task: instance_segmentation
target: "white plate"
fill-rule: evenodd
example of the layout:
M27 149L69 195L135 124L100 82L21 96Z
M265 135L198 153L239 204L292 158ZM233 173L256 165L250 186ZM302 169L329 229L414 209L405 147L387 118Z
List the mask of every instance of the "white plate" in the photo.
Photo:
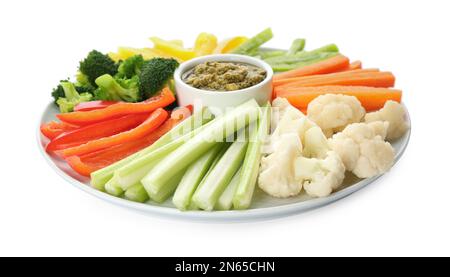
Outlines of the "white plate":
M146 213L155 215L172 217L181 219L207 221L237 222L269 219L279 217L300 213L304 211L320 207L338 200L349 195L355 191L359 190L378 179L382 175L362 180L348 174L341 189L324 198L312 198L302 193L299 196L286 199L279 199L271 197L267 195L257 188L250 209L242 211L189 211L183 212L176 209L172 204L170 199L161 205L151 201L144 203L138 203L112 196L106 193L98 191L89 185L89 179L80 175L75 172L61 159L52 155L48 155L45 150L45 146L48 141L40 132L38 127L37 134L38 142L41 152L51 167L62 177L74 186L99 198L118 205ZM410 134L409 130L403 137L392 143L396 151L395 162L397 162L405 150L409 140ZM41 124L55 119L55 115L58 111L57 107L51 102L46 108L43 114L40 122Z

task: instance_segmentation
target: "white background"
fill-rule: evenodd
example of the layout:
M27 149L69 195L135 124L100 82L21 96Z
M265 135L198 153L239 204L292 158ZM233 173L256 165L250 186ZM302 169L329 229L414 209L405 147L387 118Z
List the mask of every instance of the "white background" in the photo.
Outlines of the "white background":
M0 5L0 111L1 115L0 158L0 255L73 255L213 256L277 256L446 255L450 254L449 104L450 100L449 80L450 48L448 28L450 24L448 1L245 1L241 0L211 1L40 1L2 1ZM109 52L121 44L139 47L151 45L147 38L155 35L170 39L181 38L189 46L200 31L211 32L222 38L238 35L252 35L270 25L276 36L268 45L275 47L287 47L293 38L306 37L308 49L332 42L339 45L343 53L354 59L361 59L366 67L377 67L395 72L398 87L404 89L404 100L410 110L413 127L410 145L400 162L378 182L332 205L295 216L264 222L237 224L209 224L184 222L147 216L106 203L73 187L60 178L46 163L38 150L35 134L39 116L50 99L51 88L60 80L74 74L79 61L91 48Z

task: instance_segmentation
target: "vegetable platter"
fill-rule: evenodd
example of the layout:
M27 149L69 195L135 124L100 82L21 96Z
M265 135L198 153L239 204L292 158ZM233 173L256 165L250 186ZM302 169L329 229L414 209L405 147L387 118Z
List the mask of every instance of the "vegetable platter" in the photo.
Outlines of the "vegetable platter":
M38 132L39 149L51 167L68 182L97 197L115 204L151 214L191 220L216 221L244 221L265 219L295 214L334 202L370 184L389 171L402 155L409 141L411 124L408 112L402 101L403 92L395 87L395 76L390 72L374 68L365 68L360 61L352 61L333 44L305 51L305 39L295 39L287 50L267 48L262 46L273 37L270 27L250 38L238 36L220 41L212 34L200 33L192 48L185 47L182 41L152 37L153 48L120 47L118 51L105 54L93 49L80 63L74 80L62 80L52 91L53 102L47 106L42 116Z

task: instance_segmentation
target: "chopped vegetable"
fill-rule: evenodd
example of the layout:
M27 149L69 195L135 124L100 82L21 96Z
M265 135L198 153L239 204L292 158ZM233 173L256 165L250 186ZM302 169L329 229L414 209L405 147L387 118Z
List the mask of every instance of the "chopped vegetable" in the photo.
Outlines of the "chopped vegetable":
M310 86L325 86L332 85L355 86L382 87L388 88L389 87L393 87L395 83L395 78L393 74L389 72L381 72L377 71L373 72L362 71L357 70L353 71L338 73L326 74L314 76L308 76L296 78L292 81L282 85L278 85L276 89L292 88Z
M90 176L91 173L95 171L110 165L127 157L145 148L152 144L169 131L182 120L182 118L176 119L171 118L163 123L160 127L150 134L140 139L134 140L101 150L79 156L72 156L65 159L73 169L80 174L86 176Z
M401 102L402 92L401 90L393 89L356 86L324 86L320 87L304 87L292 89L279 90L275 93L279 97L287 98L291 104L300 109L306 109L309 103L314 99L320 95L327 94L338 94L351 95L356 97L367 111L377 110L383 107L386 101L391 100L398 102Z
M349 59L346 57L341 55L337 55L326 60L296 69L275 75L273 80L278 80L286 78L290 78L320 74L332 73L337 71L348 67L349 63Z
M120 187L117 182L115 178L111 178L105 185L104 188L107 193L117 197L122 195L124 192Z
M187 169L176 190L173 197L173 203L178 209L182 210L186 210L191 202L191 198L196 189L198 185L201 181L208 171L215 158L223 147L223 145L219 144L212 148L196 161L190 165Z
M74 107L74 111L87 111L105 108L114 104L116 104L119 102L117 101L108 101L99 100L95 101L85 102L80 103Z
M292 70L311 65L331 58L336 56L340 54L333 52L323 52L325 53L311 54L313 55L297 58L296 57L297 62L287 63L275 63L271 64L272 69L276 72L283 72Z
M250 206L258 175L260 167L261 157L261 149L262 145L269 133L270 129L270 116L271 114L270 103L263 107L263 112L259 120L258 128L250 129L249 145L245 157L242 168L242 172L238 182L236 192L233 198L233 207L236 209L246 209Z
M338 54L338 47L334 44L330 44L310 51L304 51L296 53L297 54L278 56L274 57L265 59L266 62L272 65L281 64L294 64L310 60L316 59L322 55L326 57L327 54Z
M163 202L172 195L175 190L180 182L185 172L185 170L181 170L173 175L172 176L157 193L151 194L151 199L155 201L156 202L161 203Z
M158 58L154 58L146 62L142 68L139 78L140 83L139 88L141 94L144 99L146 99L152 96L159 91L168 84L169 80L173 79L173 74L175 70L179 65L177 61L173 59Z
M169 41L164 40L156 37L151 37L150 39L154 44L154 48L159 50L168 55L184 61L191 59L195 57L195 55L194 51L187 49L184 48L177 43L176 43Z
M392 141L401 137L410 127L407 120L407 113L406 109L403 105L399 103L394 101L389 100L384 104L383 108L377 111L365 114L365 122L373 122L380 121L389 122L389 125L386 136L387 140Z
M141 124L135 128L128 131L124 132L108 137L106 137L90 141L84 144L62 150L62 156L67 157L74 155L80 155L92 152L137 139L141 138L155 130L166 120L168 114L164 109L158 108Z
M232 51L238 47L243 43L249 39L246 37L241 36L237 36L229 39L224 40L218 44L215 50L214 49L214 53L218 54L223 53L228 53Z
M304 39L295 39L292 43L290 48L289 49L287 53L287 55L292 55L303 50L305 46L306 40Z
M129 114L142 113L149 113L159 108L165 107L175 101L175 98L173 94L168 88L164 88L161 92L161 94L139 103L124 103L120 102L102 109L80 112L75 112L64 114L58 114L57 117L62 121L69 123L80 125L86 125L109 119L118 117Z
M215 205L214 209L219 210L230 210L233 204L233 198L237 188L241 174L241 172L242 168L240 168L234 175L230 182L220 196Z
M59 107L61 112L63 113L67 113L73 111L74 107L78 104L82 102L90 101L92 99L92 95L89 93L78 93L78 92L73 84L69 82L61 82L60 85L63 89L64 93L64 97L59 97L56 103Z
M92 173L91 176L91 185L97 189L103 190L106 182L111 179L115 171L131 162L137 158L152 152L161 147L180 137L185 134L194 130L210 121L212 118L211 114L208 109L205 108L195 113L190 117L183 121L168 132L150 146L134 154L129 156L126 158L108 166Z
M329 151L325 159L310 158L300 157L295 160L295 177L302 185L308 195L315 197L324 197L330 195L332 191L336 190L340 187L345 176L345 168L338 154L333 151Z
M79 67L80 72L85 75L88 81L92 86L96 87L95 80L99 77L105 74L115 75L117 72L118 66L109 56L102 53L96 50L92 50L85 59L80 62Z
M259 107L255 100L252 99L220 117L216 118L195 136L167 156L154 167L141 181L151 198L160 191L172 175L188 167L191 163L202 155L227 136L243 128L257 119L259 112Z
M329 141L331 147L340 157L347 171L352 171L358 178L369 178L385 172L390 169L394 161L395 151L391 145L383 140L383 139L374 128L374 126L366 123L354 123L349 125L341 132L334 135ZM387 124L384 126L387 128Z
M139 78L136 76L131 79L123 79L113 78L110 74L106 74L96 78L95 83L99 86L94 92L96 99L100 100L119 101L121 100L127 102L137 102L143 99L139 89Z
M347 95L337 94L328 94L324 95L320 95L308 104L307 116L319 126L327 137L331 137L335 133L341 131L349 124L359 122L365 116L365 111L356 97Z
M200 33L197 38L195 42L194 49L194 53L198 56L208 55L213 53L214 49L216 49L217 45L217 38L215 35L207 33Z
M255 49L258 49L261 45L270 40L273 36L272 30L269 28L267 28L253 37L243 43L238 47L232 51L232 53L239 54L246 54L250 52Z
M148 199L149 201L149 197L143 186L139 183L132 186L125 191L125 198L129 200L142 203L147 201Z
M221 195L241 165L245 155L248 144L248 137L246 141L237 140L231 144L231 145L217 163L208 174L201 182L192 197L192 201L200 208L204 210L212 210Z
M52 151L59 150L80 145L95 139L111 136L134 128L142 123L148 116L147 114L134 114L115 119L113 119L82 127L72 131L67 132L57 137L46 146L46 151Z
M320 74L313 75L297 77L280 79L273 82L274 87L283 87L286 85L293 84L297 82L298 81L305 82L309 81L310 82L315 82L313 81L324 79L324 77L338 77L353 76L359 74L371 73L375 73L380 72L379 69L354 69L356 70L342 71L336 73Z
M52 121L49 122L43 124L40 126L40 130L43 135L51 140L55 138L65 132L71 131L76 129L80 127L62 122Z
M139 75L144 64L144 60L143 55L139 54L130 57L121 62L118 68L118 70L117 77L122 78L127 78L129 79L136 75Z

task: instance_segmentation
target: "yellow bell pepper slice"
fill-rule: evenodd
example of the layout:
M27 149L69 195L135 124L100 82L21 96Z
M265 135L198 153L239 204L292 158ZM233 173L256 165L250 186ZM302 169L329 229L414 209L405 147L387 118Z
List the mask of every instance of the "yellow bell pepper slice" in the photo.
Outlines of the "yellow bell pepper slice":
M155 37L151 37L150 39L154 44L154 48L161 51L166 54L175 58L177 58L183 61L185 61L191 59L195 57L195 55L194 51L181 47L175 43Z
M238 36L231 38L221 41L218 45L214 51L214 53L220 54L221 53L229 53L236 48L246 41L248 40L248 38L243 36Z
M195 42L194 51L196 55L196 56L200 56L212 54L214 50L217 46L217 38L215 35L207 33L200 33L197 38Z

